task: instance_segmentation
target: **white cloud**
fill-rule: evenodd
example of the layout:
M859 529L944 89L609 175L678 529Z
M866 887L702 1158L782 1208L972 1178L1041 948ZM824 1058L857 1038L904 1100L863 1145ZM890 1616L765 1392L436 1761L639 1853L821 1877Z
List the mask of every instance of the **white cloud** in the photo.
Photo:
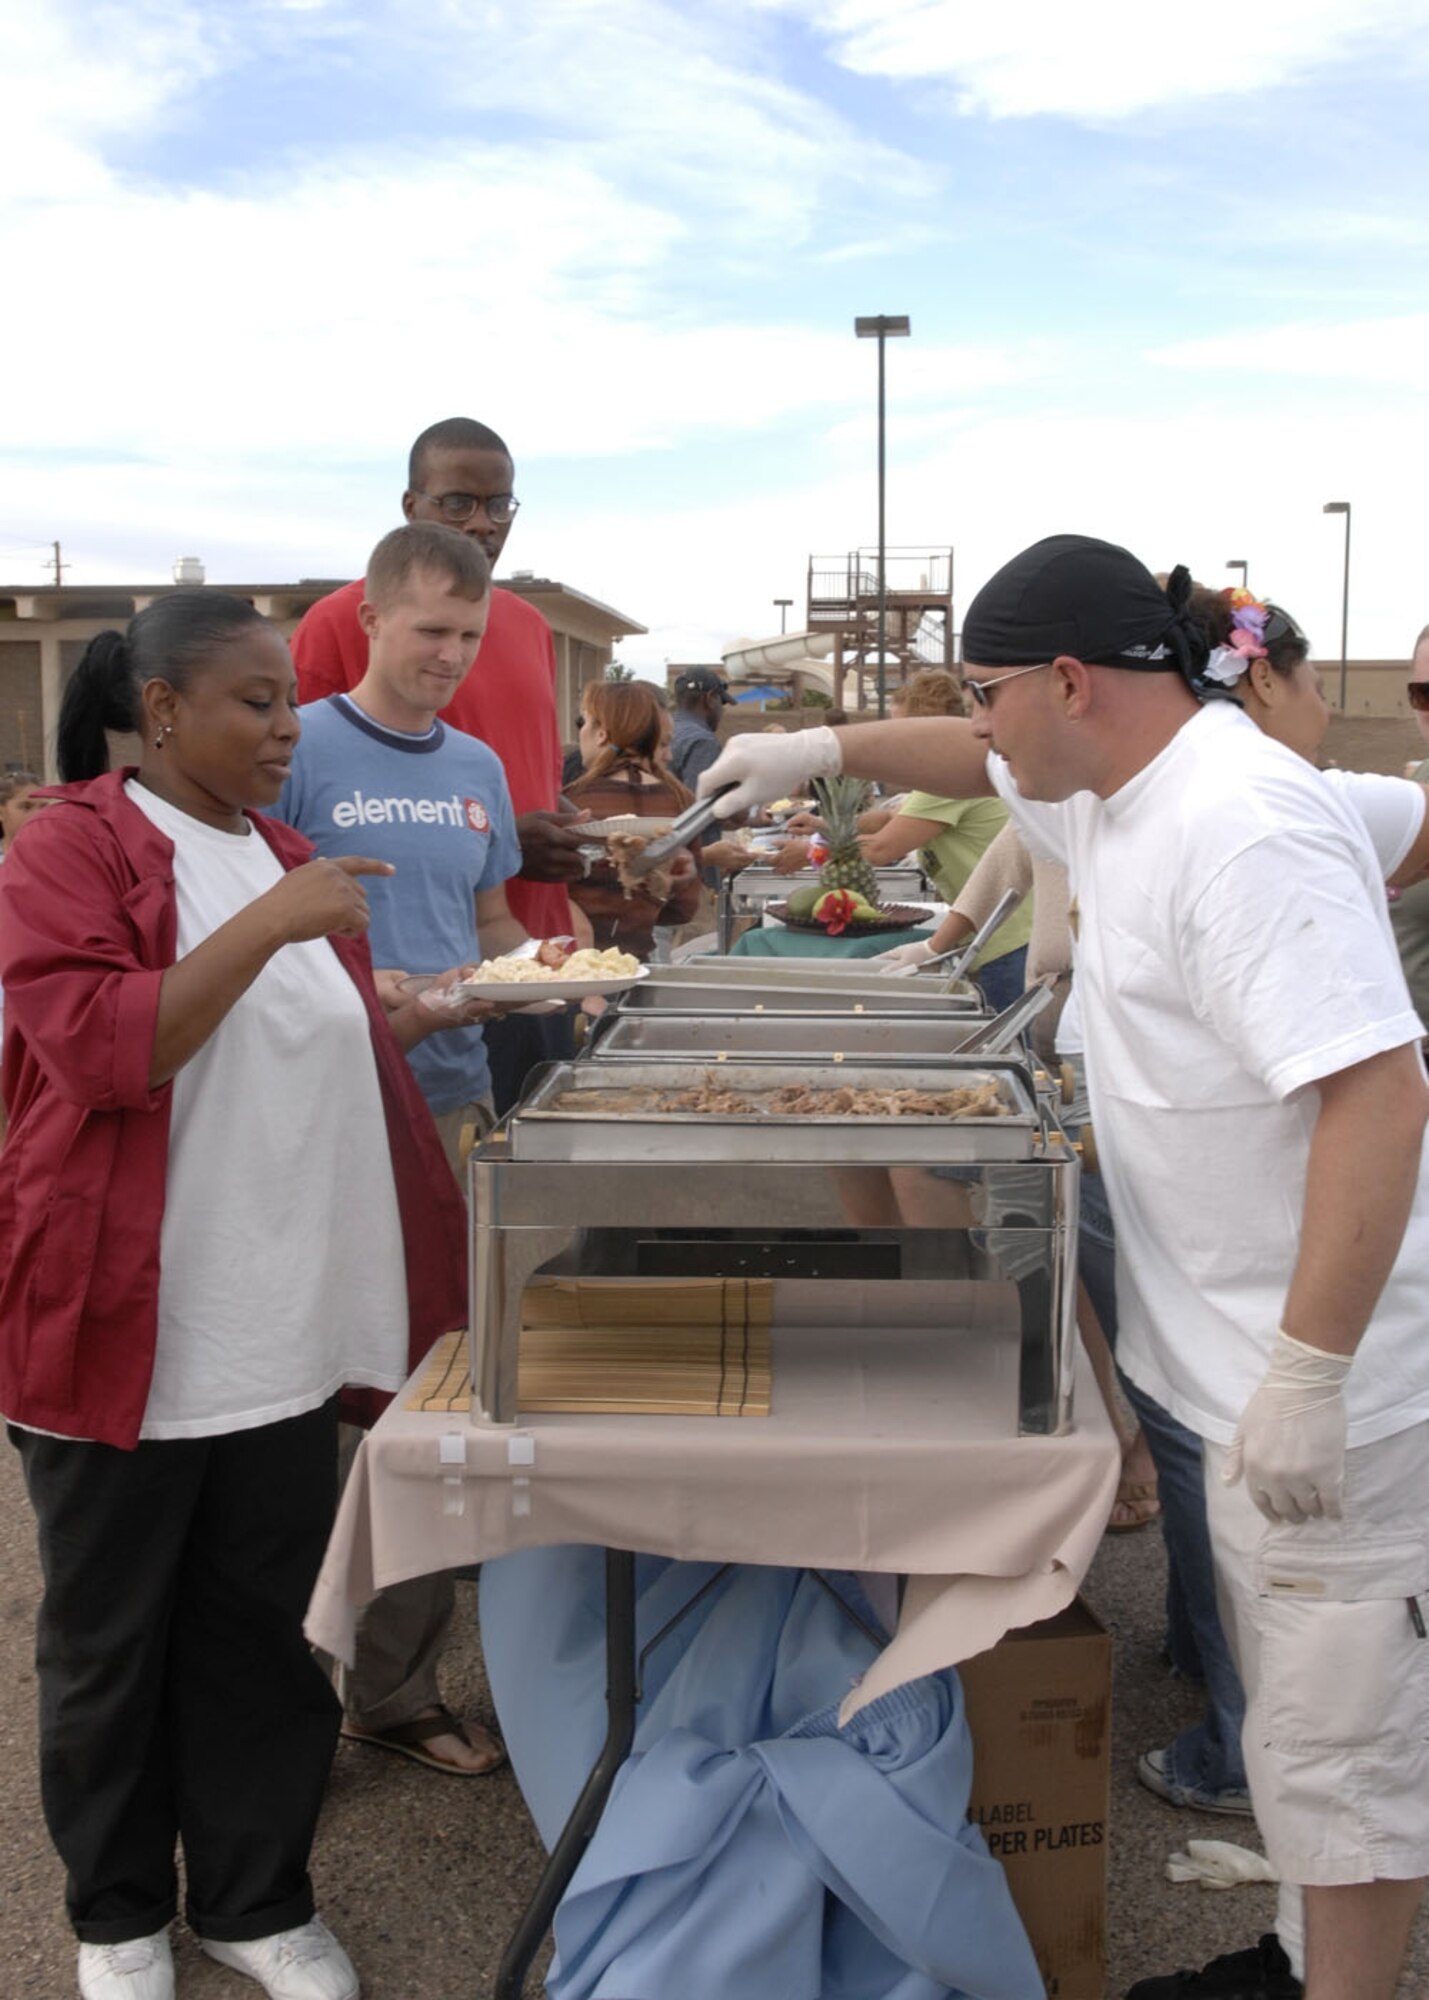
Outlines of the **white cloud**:
M513 439L527 502L509 560L564 578L655 628L621 650L634 665L716 654L736 636L778 630L771 598L801 595L808 555L873 540L873 349L847 323L862 305L912 306L915 338L889 349L889 543L957 544L959 609L990 570L1036 535L1072 526L1126 541L1156 564L1185 556L1214 577L1232 545L1323 641L1338 634L1338 540L1319 497L1356 503L1352 647L1401 652L1419 623L1416 483L1400 407L1424 382L1424 316L1191 338L1243 286L1247 320L1266 317L1267 285L1330 285L1321 263L1245 264L1176 323L1189 337L1150 356L1194 412L1144 421L1121 413L1150 404L1135 320L1079 313L1076 343L1030 337L1050 320L1010 281L979 218L933 197L955 173L934 121L910 115L909 155L871 132L867 103L926 106L930 87L980 113L1100 118L1286 82L1429 18L1429 0L1369 0L1343 13L1318 0L1154 11L1092 0L1076 15L1033 0L1014 13L890 0L604 0L271 0L39 10L0 0L8 37L0 94L0 258L18 281L7 325L7 520L39 538L60 534L75 583L162 576L178 552L202 554L215 581L348 574L394 516L406 442L433 417L461 409L494 421ZM192 131L215 79L261 81L277 62L310 69L338 106L357 67L391 76L393 134L381 144L298 135L282 156L230 141L203 186L132 162L203 158ZM849 78L820 105L816 70L781 70L790 12L851 70L898 86L865 93ZM838 265L865 255L883 260L874 295L842 298ZM978 338L949 337L985 251ZM1382 218L1386 242L1412 244L1423 228L1410 203ZM954 281L942 271L932 233L956 228L963 250ZM1257 478L1234 470L1253 390ZM637 452L659 453L660 494L640 502ZM1132 272L1143 244L1131 216L1114 247ZM745 460L756 466L737 505L716 502ZM1336 382L1331 415L1303 383ZM1028 272L1046 246L1024 218Z
M4 61L0 61L0 182L8 201L42 202L101 194L107 178L96 154L99 144L124 132L141 130L173 96L213 74L221 62L221 39L197 13L156 0L134 0L132 5L90 7L80 19L58 6L35 6L23 0L5 0L0 9Z
M1264 374L1294 378L1327 378L1352 386L1376 385L1429 391L1429 313L1328 324L1301 323L1174 343L1149 354L1149 361L1176 369Z
M1402 425L1394 409L1313 419L1313 407L1268 411L1254 426L1254 467L1239 470L1246 426L1238 414L1211 404L1154 420L1048 412L1032 416L982 416L920 458L905 457L889 470L889 546L954 546L956 623L979 585L1018 550L1047 534L1074 530L1126 545L1156 569L1184 561L1206 582L1223 584L1229 550L1251 562L1251 583L1286 604L1309 633L1321 662L1339 657L1342 527L1320 512L1324 499L1349 497L1355 508L1349 645L1354 656L1400 658L1429 616L1429 586L1422 583L1420 468L1406 455ZM652 627L649 639L626 641L621 654L635 665L658 665L666 656L714 658L740 634L761 638L779 630L772 598L794 596L791 626L801 615L808 556L873 544L876 526L873 474L861 466L834 480L806 480L791 466L789 483L736 509L691 506L652 516L602 514L599 546L584 538L575 518L522 525L524 562L585 573L588 588Z
M1412 53L1429 18L1425 0L1301 0L1198 0L1194 6L1169 0L1152 9L1139 0L1084 0L1076 7L1059 0L1022 0L1013 8L977 7L964 0L788 0L788 5L829 37L838 61L859 74L925 84L939 81L951 87L958 110L1006 118L1051 114L1090 123L1121 118L1156 107L1219 98L1253 97L1263 109L1275 87L1305 78L1359 52L1394 46Z
M524 455L607 455L798 420L801 412L826 409L835 420L871 404L871 348L857 349L847 322L825 333L785 321L776 296L763 323L729 312L723 325L622 306L622 288L659 292L654 268L677 228L662 210L625 198L567 154L541 160L510 147L486 149L481 165L505 182L505 200L490 207L470 201L466 161L366 169L342 161L246 194L108 186L104 202L64 201L0 218L0 259L27 274L45 308L11 325L8 360L15 380L63 388L17 401L7 427L11 447L106 445L143 454L262 463L304 452L344 459L360 438L407 438L432 412L494 400ZM901 395L930 413L977 388L1011 382L1041 366L1034 342L974 345L921 339L889 361Z

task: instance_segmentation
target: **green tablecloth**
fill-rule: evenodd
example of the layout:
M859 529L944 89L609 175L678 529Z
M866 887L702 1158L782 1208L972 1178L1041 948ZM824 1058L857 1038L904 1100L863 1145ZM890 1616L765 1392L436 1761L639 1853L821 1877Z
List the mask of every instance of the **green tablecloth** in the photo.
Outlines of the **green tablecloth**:
M838 936L774 926L751 928L735 941L731 955L778 958L801 957L832 959L866 959L903 944L932 937L934 926L923 926L863 936L846 932Z

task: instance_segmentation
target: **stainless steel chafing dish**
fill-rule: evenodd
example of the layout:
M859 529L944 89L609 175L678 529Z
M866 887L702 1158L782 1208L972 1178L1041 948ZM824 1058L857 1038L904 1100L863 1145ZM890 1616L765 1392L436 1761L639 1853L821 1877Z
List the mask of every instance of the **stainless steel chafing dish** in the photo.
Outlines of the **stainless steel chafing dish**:
M881 1296L909 1287L910 1323L926 1323L928 1297L943 1298L949 1278L984 1279L1015 1287L1019 1330L1017 1427L1022 1432L1053 1433L1070 1427L1075 1325L1075 1248L1079 1165L1049 1101L1024 1058L986 1055L864 1063L781 1053L779 1063L690 1059L604 1060L600 1054L553 1068L471 1161L473 1228L471 1328L474 1421L515 1422L521 1300L534 1274L637 1277L775 1276L830 1284L897 1279ZM953 1079L996 1077L1007 1109L1001 1118L811 1116L754 1111L733 1115L620 1111L621 1093L647 1083L663 1092L701 1084L713 1068L717 1083L758 1093L788 1082L945 1090ZM953 1325L928 1337L958 1339Z
M800 887L818 886L821 871L811 869L785 874L756 864L722 878L720 886L718 930L721 951L727 953L733 945L735 923L740 916L762 917L766 904L782 902ZM875 870L879 901L885 904L915 904L929 900L926 878L916 865L882 867Z
M950 991L936 974L899 980L851 961L834 967L822 961L708 957L694 957L680 965L650 966L648 976L618 999L616 1012L675 1012L705 1017L721 1014L754 1014L777 1011L841 1016L880 1013L981 1018L987 1013L981 993L972 981L958 981Z
M793 1165L839 1161L870 1165L1030 1159L1041 1134L1032 1075L1016 1061L975 1057L932 1065L904 1060L895 1067L788 1060L777 1069L738 1060L712 1067L655 1061L609 1064L596 1060L552 1065L511 1124L511 1155L516 1161L681 1162L692 1154L711 1163L781 1162ZM908 1090L941 1094L994 1082L1002 1107L1002 1115L962 1116L880 1113L780 1112L769 1100L782 1086L804 1084L819 1092ZM662 1108L671 1097L703 1086L745 1096L750 1108L736 1112Z
M722 1063L728 1061L785 1063L799 1057L882 1065L951 1061L963 1037L977 1025L977 1016L915 1013L799 1013L781 1010L701 1015L646 1009L612 1013L593 1035L588 1053L596 1060L621 1064L665 1058Z

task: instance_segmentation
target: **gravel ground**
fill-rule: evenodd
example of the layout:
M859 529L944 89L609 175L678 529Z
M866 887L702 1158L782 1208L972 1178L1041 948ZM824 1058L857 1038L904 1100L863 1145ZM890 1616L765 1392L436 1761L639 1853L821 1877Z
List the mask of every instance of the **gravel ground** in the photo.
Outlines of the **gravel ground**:
M364 2000L472 2000L490 1994L502 1949L539 1873L541 1852L510 1772L465 1782L436 1777L384 1752L344 1745L340 1750L313 1863L321 1910L349 1949L362 1975ZM1273 1889L1250 1888L1222 1894L1168 1885L1162 1872L1166 1856L1190 1836L1248 1839L1247 1823L1172 1810L1142 1790L1130 1775L1137 1751L1167 1741L1195 1712L1194 1694L1171 1679L1159 1662L1159 1615L1165 1565L1155 1530L1105 1541L1085 1593L1116 1639L1108 1996L1120 1996L1132 1980L1251 1943L1273 1920ZM39 1588L31 1522L13 1451L0 1445L0 1744L11 1778L0 1790L0 1867L7 1890L0 1908L0 2000L69 2000L74 1993L73 1946L62 1912L62 1880L40 1820L35 1771L32 1630ZM472 1587L463 1583L446 1689L453 1706L489 1717L490 1709L475 1638ZM257 1991L252 1983L202 1957L180 1926L175 1950L182 2000L243 2000ZM1429 1994L1429 1923L1421 1921L1401 1995Z

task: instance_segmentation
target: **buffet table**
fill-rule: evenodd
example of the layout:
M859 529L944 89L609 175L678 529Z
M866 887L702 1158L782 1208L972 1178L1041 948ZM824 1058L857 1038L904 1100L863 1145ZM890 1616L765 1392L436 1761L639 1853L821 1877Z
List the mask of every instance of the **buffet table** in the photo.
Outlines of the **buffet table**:
M512 2000L596 1827L633 1737L638 1698L632 1549L688 1559L900 1574L907 1577L895 1635L842 1705L841 1724L885 1692L989 1649L1010 1629L1046 1619L1070 1603L1098 1545L1120 1475L1120 1450L1085 1359L1077 1362L1076 1427L1054 1437L1017 1434L1018 1366L1013 1286L949 1286L949 1332L861 1325L773 1327L773 1411L761 1418L540 1415L507 1427L408 1407L418 1376L390 1407L358 1451L306 1623L313 1644L350 1661L358 1611L378 1589L418 1574L557 1543L606 1545L608 1734L606 1744L503 1961L495 1992Z
M897 1635L847 1703L847 1714L894 1686L990 1648L1009 1629L1047 1618L1070 1602L1097 1546L1116 1489L1120 1452L1086 1364L1077 1371L1077 1428L1062 1437L1016 1436L1016 1344L986 1306L952 1339L930 1339L927 1329L774 1327L774 1411L766 1418L540 1415L511 1428L411 1410L399 1396L358 1451L308 1617L308 1636L327 1652L350 1658L357 1610L379 1589L415 1575L557 1542L607 1545L682 1558L903 1573L909 1576ZM968 1301L995 1288L968 1285Z

